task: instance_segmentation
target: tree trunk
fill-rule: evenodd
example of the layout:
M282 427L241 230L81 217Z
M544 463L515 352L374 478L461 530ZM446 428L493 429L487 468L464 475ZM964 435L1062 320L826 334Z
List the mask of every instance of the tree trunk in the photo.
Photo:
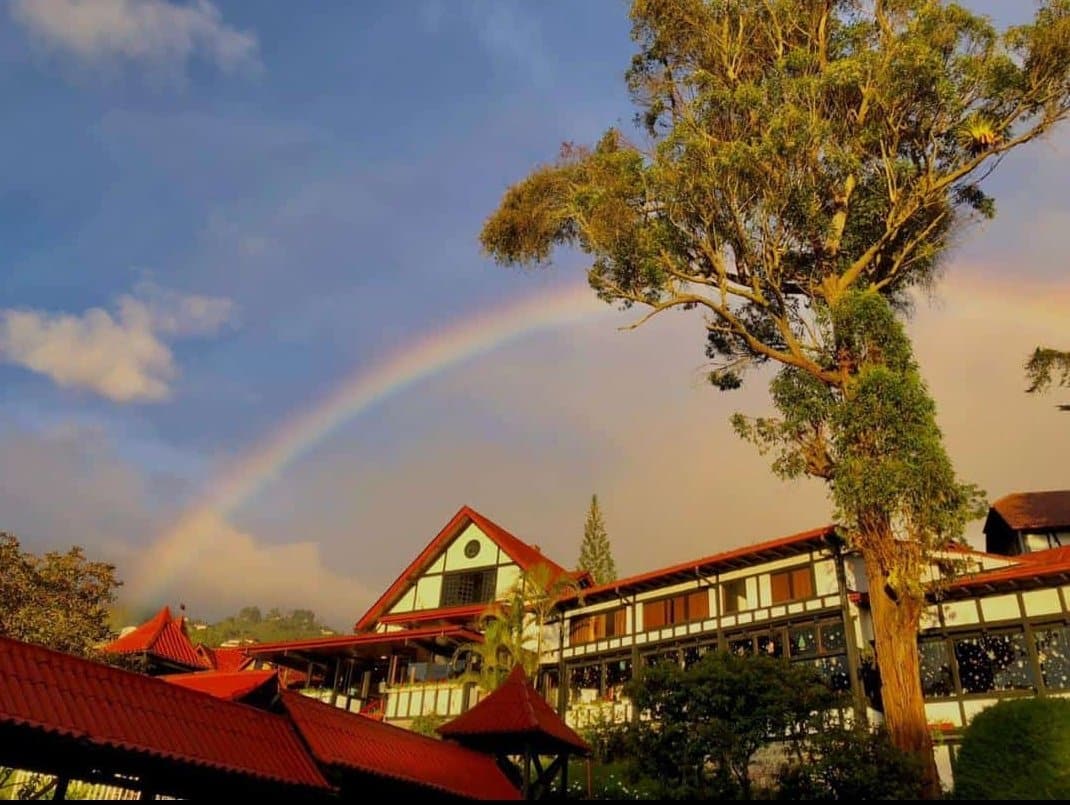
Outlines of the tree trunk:
M932 738L928 728L921 683L917 633L923 603L907 596L895 597L887 583L887 574L874 557L865 554L877 662L880 674L884 721L892 743L899 748L917 756L924 771L922 797L930 799L939 798L942 793L934 758Z

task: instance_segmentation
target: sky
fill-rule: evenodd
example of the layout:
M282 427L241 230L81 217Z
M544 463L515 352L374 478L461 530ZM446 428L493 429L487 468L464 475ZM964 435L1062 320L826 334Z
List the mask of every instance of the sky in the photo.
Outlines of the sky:
M478 231L507 187L568 142L592 142L608 127L633 125L623 75L634 49L622 0L418 0L300 5L243 0L12 0L0 5L0 92L5 106L0 187L0 526L37 552L80 544L119 567L122 606L132 613L181 602L194 617L215 618L247 605L313 608L339 629L348 627L463 504L471 505L564 565L574 564L591 495L597 492L622 575L825 524L832 514L820 484L776 481L764 460L728 428L730 413L768 410L763 377L728 395L704 384L701 322L682 313L625 333L629 318L585 295L581 256L561 253L548 271L504 270L480 253ZM1021 363L1036 344L1070 345L1070 196L1070 129L1009 156L989 182L1000 209L997 219L964 233L933 296L920 299L909 325L956 469L990 495L1070 486L1070 416L1055 409L1060 395L1026 396ZM1029 4L968 2L1005 23L1020 21ZM980 522L967 535L980 546Z

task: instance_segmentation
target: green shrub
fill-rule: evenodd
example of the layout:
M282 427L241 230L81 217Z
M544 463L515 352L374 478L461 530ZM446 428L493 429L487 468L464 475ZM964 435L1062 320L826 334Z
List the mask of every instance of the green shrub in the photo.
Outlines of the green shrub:
M1001 702L979 713L964 732L962 745L954 768L956 799L1070 799L1070 699L1032 698Z
M859 726L850 728L837 725L827 725L803 743L800 758L782 768L778 775L776 798L783 800L837 800L916 799L922 787L922 766L915 758L892 745L885 731Z

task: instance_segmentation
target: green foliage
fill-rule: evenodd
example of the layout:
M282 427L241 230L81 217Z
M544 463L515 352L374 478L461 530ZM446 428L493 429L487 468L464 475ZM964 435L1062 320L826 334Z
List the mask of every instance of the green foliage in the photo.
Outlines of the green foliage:
M617 576L615 563L613 558L610 544L596 495L592 495L591 504L585 523L577 569L589 571L597 584L602 584L615 580Z
M305 609L296 609L285 613L277 609L272 609L264 616L256 605L242 608L237 614L200 629L202 624L191 624L189 631L192 641L212 646L218 646L227 641L236 640L258 642L262 643L322 636L335 633L319 620L313 611Z
M635 772L640 778L656 782L664 798L749 798L751 790L750 763L759 749L773 742L799 740L816 714L829 710L838 701L812 668L765 656L741 657L725 652L710 652L687 671L672 663L662 663L646 670L630 685L633 702L648 718L637 725L632 750Z
M469 661L468 677L477 683L485 691L493 691L503 682L515 665L521 664L529 677L535 676L542 651L543 631L546 623L561 597L576 591L575 581L569 576L557 574L544 563L539 563L523 572L504 598L489 605L480 617L479 625L483 638L482 642L462 645L458 650L455 659L467 654Z
M1044 392L1052 386L1070 387L1070 352L1038 347L1028 360L1025 367L1029 386L1027 390L1030 393Z
M894 746L884 730L872 730L863 726L847 727L837 723L827 723L802 742L800 757L793 762L784 765L778 773L776 798L783 800L838 800L845 801L914 799L921 787L922 769L916 758Z
M980 712L965 730L961 747L954 768L956 799L1070 799L1070 701L1056 698L1031 698L1001 702Z
M86 656L92 654L95 647L109 638L108 609L120 584L112 565L87 559L82 548L76 546L63 553L49 552L41 556L22 550L19 541L10 534L0 533L0 635L43 645L65 652Z
M409 725L409 729L414 732L425 736L439 739L439 735L437 729L449 720L447 717L434 714L425 714L413 718Z
M655 781L636 777L632 763L628 761L599 762L573 761L570 765L568 799L574 799L619 801L620 800L657 800L662 798L659 787Z

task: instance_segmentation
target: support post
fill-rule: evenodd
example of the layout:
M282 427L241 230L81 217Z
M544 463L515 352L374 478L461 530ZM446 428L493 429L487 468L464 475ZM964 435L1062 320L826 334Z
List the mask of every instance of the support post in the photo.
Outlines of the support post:
M56 782L52 799L55 800L66 800L68 787L70 782L70 776L65 774L57 776Z
M849 679L856 720L861 724L867 723L867 714L862 687L859 676L860 657L856 640L856 632L848 595L844 559L841 545L835 544L833 548L837 582L844 626Z

